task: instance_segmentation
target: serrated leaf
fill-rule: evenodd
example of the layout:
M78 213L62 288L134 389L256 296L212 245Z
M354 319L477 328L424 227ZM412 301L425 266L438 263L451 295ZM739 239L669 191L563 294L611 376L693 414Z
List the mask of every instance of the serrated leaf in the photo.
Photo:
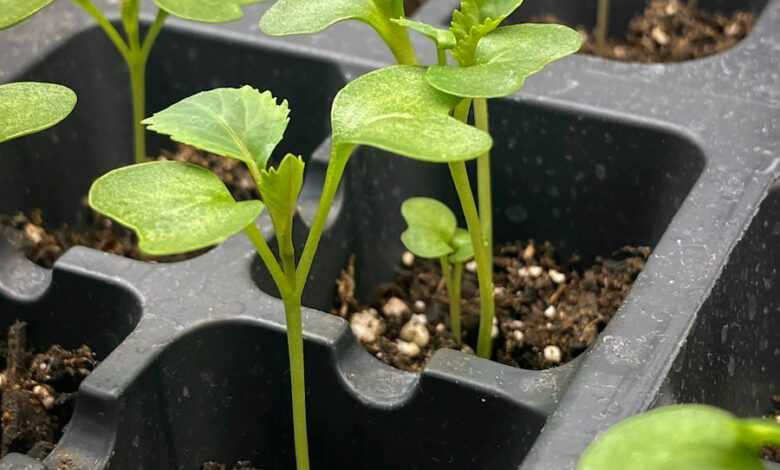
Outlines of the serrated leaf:
M394 23L417 32L427 37L433 41L439 49L452 49L456 44L456 39L454 34L449 30L435 27L431 25L406 18L399 18L397 19L391 19Z
M77 100L75 93L67 87L55 84L31 82L19 82L4 85L0 85L0 143L5 141L44 130L55 125L67 117L75 107Z
M333 103L332 122L334 144L369 145L411 158L431 162L443 163L473 159L489 150L493 142L488 134L452 118L449 114L460 99L440 92L429 86L424 79L425 69L421 67L400 65L386 68L365 75L351 82L338 94Z
M171 136L173 140L184 143L215 154L236 159L265 168L269 157L282 138L289 122L289 108L286 100L279 104L269 91L261 92L249 86L239 88L221 88L196 94L179 102L143 121L153 131Z
M97 211L134 230L139 238L139 247L143 252L153 255L168 255L184 253L218 244L242 230L257 219L263 209L263 204L259 201L236 202L222 181L207 169L188 163L167 161L138 164L111 171L94 182L89 193L89 205Z
M233 21L243 18L244 14L242 8L252 4L260 3L265 0L154 0L159 8L175 16L190 20L209 23L221 23Z
M387 39L393 35L393 30L402 29L390 22L390 18L398 18L403 16L403 0L279 0L264 14L260 21L260 28L264 33L275 36L299 34L310 34L319 32L338 22L349 20L355 20L365 22L374 28L382 37Z
M481 40L476 51L476 65L464 67L432 66L425 77L431 85L441 91L458 96L474 98L492 98L512 95L521 89L528 77L542 70L546 65L578 51L582 43L582 36L576 31L563 25L537 24L522 24L502 27Z
M523 0L462 0L459 9L453 12L453 19L450 28L457 40L457 44L453 51L453 55L461 65L472 65L474 61L474 54L480 40L492 32L523 3Z
M25 20L44 8L51 4L55 0L0 0L0 30L9 28Z
M761 445L749 445L745 426L747 422L715 408L699 405L681 405L661 408L628 419L614 426L595 441L585 452L578 463L577 470L648 470L663 469L686 470L763 470L758 451Z
M402 204L401 211L408 227L402 234L401 239L407 249L416 255L425 258L436 258L447 255L454 251L450 244L457 228L457 222L455 216L447 206L432 198L417 197L408 199Z
M450 262L455 263L462 263L467 261L474 257L474 252L471 237L468 231L458 227L450 243L454 250L454 251L449 257Z
M305 165L301 157L287 154L277 168L265 169L260 172L259 189L273 222L276 233L288 234L297 208L297 202L303 183Z

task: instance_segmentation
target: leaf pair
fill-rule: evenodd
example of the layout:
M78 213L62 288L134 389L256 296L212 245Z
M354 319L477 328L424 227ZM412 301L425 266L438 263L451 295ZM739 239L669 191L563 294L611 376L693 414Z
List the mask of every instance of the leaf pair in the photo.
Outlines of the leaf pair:
M469 233L464 229L457 227L457 221L453 212L443 203L431 198L418 197L406 200L402 205L401 212L409 228L401 234L401 239L407 249L416 255L425 258L436 259L446 256L451 263L462 263L473 257L474 253L473 247Z
M219 23L237 20L243 17L242 7L262 1L263 0L154 0L158 7L175 16L186 19L203 22ZM44 8L52 4L54 0L0 0L0 30L13 26L25 20Z
M46 83L26 82L18 82L4 85L0 85L0 142L30 134L52 127L68 116L74 108L77 100L75 93L68 88L60 85Z
M759 450L765 445L780 445L780 426L770 421L738 419L730 414L715 408L699 405L681 405L661 408L628 419L614 426L594 442L583 455L576 470L647 470L664 469L687 470L760 470L764 468L759 457Z

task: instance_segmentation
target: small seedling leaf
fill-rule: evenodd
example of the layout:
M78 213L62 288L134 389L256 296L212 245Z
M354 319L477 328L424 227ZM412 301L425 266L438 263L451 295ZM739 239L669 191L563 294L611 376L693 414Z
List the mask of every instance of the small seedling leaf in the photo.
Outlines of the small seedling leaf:
M453 263L462 263L467 261L474 257L474 252L471 237L468 231L458 227L450 243L454 250L454 251L449 257L449 261Z
M473 65L476 47L481 39L493 31L522 4L524 0L462 0L460 7L454 11L450 29L453 33L457 41L456 46L453 51L453 55L461 65Z
M401 18L397 19L392 19L393 22L399 25L417 32L427 37L433 41L439 49L451 49L455 47L456 43L455 35L449 30L435 27L431 25L406 18Z
M46 83L26 82L18 82L4 85L0 85L0 142L30 134L52 127L67 117L75 107L77 98L74 92L68 88L60 85Z
M249 86L238 88L221 88L196 94L179 102L143 121L152 130L162 134L170 135L173 140L184 143L215 154L240 160L248 164L254 164L260 169L265 168L269 157L282 138L289 122L289 109L286 100L279 104L269 91L261 92Z
M9 28L25 20L44 8L51 4L55 0L0 0L0 30Z
M614 426L600 437L586 450L578 464L577 470L639 470L662 469L689 470L763 470L758 450L762 446L770 443L751 442L750 421L740 420L730 414L712 407L697 405L676 405L657 409L628 419ZM778 426L768 422L760 426ZM780 434L776 429L775 436Z
M111 171L94 182L89 193L89 205L97 211L134 230L139 238L139 246L142 251L151 255L168 255L184 253L218 244L237 233L256 220L264 208L260 201L236 202L221 180L205 168L187 163L167 161L138 164Z
M582 43L582 36L577 31L561 25L539 24L523 24L502 27L482 39L476 48L475 65L464 67L434 66L429 69L426 78L432 86L443 92L462 97L479 98L492 98L512 95L521 89L528 77L540 71L549 64L578 51Z
M401 239L407 249L416 255L425 258L438 258L454 252L451 243L457 229L457 222L455 216L447 206L437 200L429 198L419 197L405 200L401 208L402 215L408 226L407 230L402 233Z
M289 233L291 223L297 208L297 200L303 184L304 171L305 165L301 157L287 154L278 167L260 171L259 189L272 220L277 233Z
M407 157L424 161L443 163L473 159L488 151L493 143L488 134L458 121L448 115L460 99L440 92L429 86L424 80L425 68L404 65L388 67L365 75L351 82L335 97L332 114L332 122L334 145L344 144L369 145Z
M253 4L262 2L264 0L154 0L159 8L175 16L190 20L209 23L221 23L233 21L241 19L244 15L242 7Z

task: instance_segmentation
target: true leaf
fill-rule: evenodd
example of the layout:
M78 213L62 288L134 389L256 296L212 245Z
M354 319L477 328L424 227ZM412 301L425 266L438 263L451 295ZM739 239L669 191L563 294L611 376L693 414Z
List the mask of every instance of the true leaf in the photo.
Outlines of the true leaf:
M279 104L269 91L261 92L249 86L239 88L221 88L196 94L179 102L143 121L150 129L162 134L170 135L172 139L219 155L233 158L255 165L259 168L265 168L267 161L274 149L281 140L289 122L289 109L286 100Z
M431 25L406 18L399 18L397 19L391 19L394 23L422 34L432 40L436 44L438 49L452 49L456 44L456 39L454 34L449 30L435 27Z
M493 143L488 134L452 118L449 114L460 99L440 92L429 86L424 79L425 69L417 66L393 66L367 74L351 82L338 94L333 103L332 122L334 145L351 144L372 146L404 156L425 161L443 163L473 159L488 151Z
M167 161L138 164L111 171L94 182L89 193L89 205L97 211L134 230L138 234L140 250L152 255L170 255L188 252L220 243L255 221L264 208L260 201L236 202L221 180L205 168L187 163Z
M581 35L570 28L561 25L541 24L523 24L502 27L482 39L476 48L475 65L464 67L432 66L425 77L431 85L441 91L458 96L476 98L491 98L511 95L520 90L529 76L542 70L546 65L578 51L582 43Z
M55 0L0 0L0 30L9 28L25 20L50 4Z
M240 19L245 15L241 8L248 5L260 2L264 0L154 0L158 7L171 14L181 18L202 22L213 23L219 23L233 21Z
M68 116L74 108L77 100L75 93L68 88L60 85L46 83L26 82L18 82L4 85L0 85L0 142L37 132L53 126Z
M461 65L472 65L476 47L480 40L493 31L522 4L524 0L462 0L459 9L454 11L450 29L458 41L453 51L453 55Z
M614 426L600 437L586 450L578 464L577 470L648 470L663 469L686 470L763 470L758 449L773 442L764 440L773 435L775 444L780 436L780 426L770 422L758 422L754 420L740 420L730 414L712 407L697 405L682 405L661 408L628 419ZM758 428L763 432L753 432Z
M263 32L270 35L310 34L319 32L336 23L347 20L356 20L364 22L373 27L382 37L387 38L392 35L392 29L399 28L388 20L392 18L398 18L403 16L403 0L278 0L261 18L260 27Z
M419 197L405 200L401 208L402 215L408 226L407 230L402 233L401 240L410 251L418 256L425 258L436 258L447 255L454 251L450 244L457 228L457 222L455 216L447 206L435 199Z
M474 251L471 237L468 231L458 227L450 243L454 250L454 251L449 257L450 262L455 263L463 263L474 257Z
M273 222L274 227L278 233L285 234L289 233L291 223L297 207L297 200L303 184L304 168L304 161L298 156L287 154L278 167L260 171L259 189Z

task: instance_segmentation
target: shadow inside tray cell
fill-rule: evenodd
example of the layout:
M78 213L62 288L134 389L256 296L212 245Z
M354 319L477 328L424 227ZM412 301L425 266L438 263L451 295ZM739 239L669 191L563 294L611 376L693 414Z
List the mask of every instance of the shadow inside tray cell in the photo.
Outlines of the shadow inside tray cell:
M124 410L145 410L141 413L124 413L110 468L144 468L197 469L206 461L233 462L244 459L265 470L294 469L287 350L283 334L264 327L245 323L211 324L184 336L168 347L126 393ZM411 375L372 361L371 368L353 367L354 373L335 368L332 349L307 341L306 362L309 438L313 467L325 469L425 470L442 467L469 470L476 468L508 469L517 467L543 424L543 415L466 385L423 375L409 399L388 406L351 389L349 383L372 369L382 369L369 374L370 387L379 395L404 396L410 385ZM360 350L346 359L360 361L368 357Z
M126 66L114 47L99 28L91 27L68 40L20 77L7 77L14 81L30 80L56 82L69 86L77 92L79 101L72 115L62 123L47 131L0 145L0 214L43 208L46 222L51 225L77 222L84 198L92 181L111 169L131 163L133 158L129 80ZM203 33L196 33L167 26L159 37L151 56L147 74L147 115L157 112L192 94L218 87L238 87L246 84L271 91L277 97L288 100L291 108L291 122L284 140L277 150L277 156L289 151L306 157L328 135L330 102L346 81L337 65L311 58L263 48ZM155 155L161 147L174 148L170 140L147 132L148 152Z
M658 404L681 403L704 403L724 408L742 416L764 416L775 413L772 398L780 392L780 295L777 288L780 263L780 186L776 185L767 196L745 234L735 247L715 286L699 312L688 336L657 399Z
M597 256L608 255L626 245L655 247L704 168L705 156L697 145L674 131L598 114L587 114L556 107L499 99L491 104L491 126L495 143L492 155L495 236L497 244L530 239L554 242L563 261L573 254L580 255L585 266ZM461 214L447 166L427 164L368 149L361 149L351 158L343 184L344 194L336 221L321 245L305 298L306 305L328 311L333 307L335 282L351 254L355 255L359 299L369 295L378 284L392 280L404 248L399 238L406 225L399 210L402 202L412 196L436 197ZM275 292L266 276L255 276L267 292Z

